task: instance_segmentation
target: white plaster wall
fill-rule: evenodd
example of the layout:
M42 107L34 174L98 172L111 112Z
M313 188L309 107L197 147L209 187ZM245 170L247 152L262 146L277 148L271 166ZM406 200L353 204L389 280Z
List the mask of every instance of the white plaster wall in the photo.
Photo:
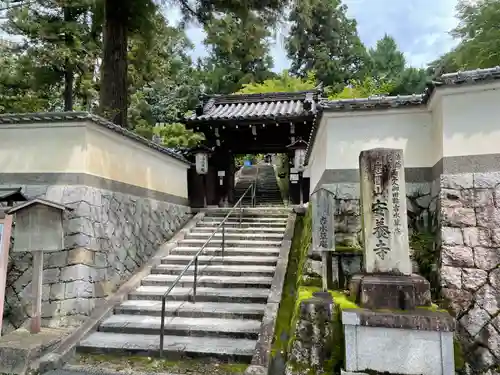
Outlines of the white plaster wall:
M373 148L395 148L404 150L404 161L406 167L428 167L434 165L433 144L432 140L433 134L433 128L431 114L425 107L410 110L402 109L333 113L325 112L321 121L322 126L326 125L327 130L326 134L327 142L326 169L359 169L359 155L361 151Z
M451 88L440 90L438 95L434 99L442 104L443 138L443 156L479 155L500 153L500 83L460 88Z
M431 142L432 146L430 151L432 155L433 165L442 159L443 155L443 118L442 105L441 101L436 101L438 102L428 107L431 111L432 123L431 135L432 133Z
M87 161L86 165L87 173L117 181L186 198L188 194L187 187L187 173L189 166L175 159L109 130L89 122L87 128Z
M0 173L85 173L86 161L85 123L37 123L35 124L16 124L0 126Z
M326 159L328 143L327 144L326 129L326 124L322 122L320 126L316 135L315 142L311 151L309 159L308 167L308 171L310 179L310 193L312 193L317 184L326 168Z

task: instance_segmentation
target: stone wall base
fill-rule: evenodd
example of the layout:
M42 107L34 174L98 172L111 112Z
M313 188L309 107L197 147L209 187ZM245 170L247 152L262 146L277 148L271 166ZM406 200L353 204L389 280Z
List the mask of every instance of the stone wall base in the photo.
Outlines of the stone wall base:
M68 327L77 326L87 319L91 311L144 264L160 245L166 241L190 218L190 207L82 185L23 185L23 193L30 198L40 197L67 205L75 210L65 217L65 250L44 255L42 322L45 327ZM31 296L32 264L32 253L11 253L8 268L3 334L21 326L29 316Z

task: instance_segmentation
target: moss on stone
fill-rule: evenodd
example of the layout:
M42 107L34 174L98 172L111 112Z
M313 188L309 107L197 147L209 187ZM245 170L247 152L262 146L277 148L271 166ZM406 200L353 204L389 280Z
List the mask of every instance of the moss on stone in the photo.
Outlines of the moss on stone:
M335 252L355 253L359 253L362 254L363 250L362 248L355 247L351 246L337 245L335 247Z
M296 303L297 293L302 281L303 270L305 262L312 239L311 226L312 224L310 210L303 216L297 216L294 231L285 280L283 288L283 292L275 328L275 334L271 351L273 357L278 353L285 355L290 336L293 335L292 330L296 329L291 324L294 313L294 307Z
M448 313L448 312L446 309L440 308L437 304L433 303L432 302L431 306L418 306L417 309L421 309L435 312L439 312Z
M464 358L462 347L458 340L455 338L453 342L454 346L454 353L455 371L461 371L465 370L465 366L466 362Z

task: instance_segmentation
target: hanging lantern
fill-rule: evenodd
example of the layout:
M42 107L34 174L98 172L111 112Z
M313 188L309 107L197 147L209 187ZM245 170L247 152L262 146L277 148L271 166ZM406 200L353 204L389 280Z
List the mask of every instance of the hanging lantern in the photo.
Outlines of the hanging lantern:
M195 160L196 172L203 175L208 173L208 161L209 157L212 152L213 151L209 148L203 145L200 145L190 150L190 155L194 154L195 158Z
M196 170L198 174L206 174L208 171L208 154L204 152L198 152L195 154L196 166Z
M301 172L304 170L305 164L305 159L307 147L308 146L307 142L306 142L299 138L299 139L295 141L291 144L287 146L287 148L294 151L294 168Z

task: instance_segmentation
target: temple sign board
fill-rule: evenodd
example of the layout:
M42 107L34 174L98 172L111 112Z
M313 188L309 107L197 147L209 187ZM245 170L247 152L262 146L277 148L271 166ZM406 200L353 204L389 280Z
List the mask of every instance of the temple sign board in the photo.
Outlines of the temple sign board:
M41 329L41 304L43 277L43 252L62 251L64 247L63 213L68 210L71 211L72 209L52 201L37 198L32 200L24 202L13 207L5 213L11 215L15 214L16 224L14 229L15 237L13 252L27 252L29 251L33 253L32 305L31 324L31 333L39 333Z

